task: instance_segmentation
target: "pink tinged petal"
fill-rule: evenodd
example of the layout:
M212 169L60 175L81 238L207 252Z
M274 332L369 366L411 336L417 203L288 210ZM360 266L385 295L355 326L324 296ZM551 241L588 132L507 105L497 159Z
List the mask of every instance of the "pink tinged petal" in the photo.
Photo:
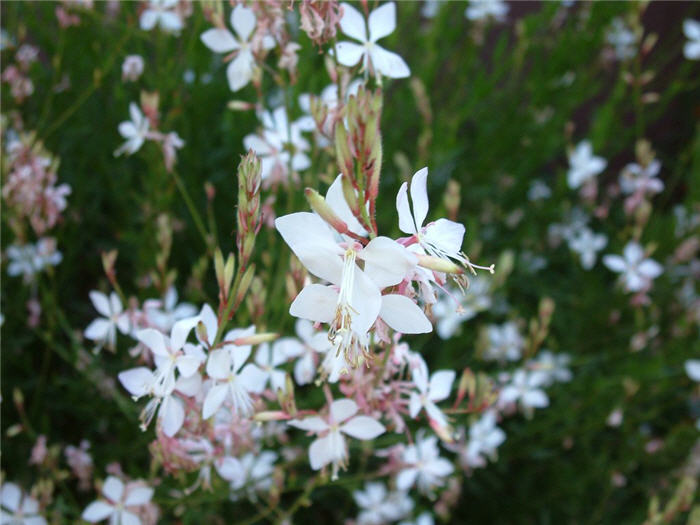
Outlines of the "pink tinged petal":
M317 416L313 416L298 420L292 420L288 421L288 424L293 427L310 432L316 433L320 433L328 429L329 425L321 418Z
M340 430L351 437L362 440L370 440L375 438L385 432L385 427L373 418L366 416L356 416L351 419L341 426Z
M118 374L118 378L123 386L132 396L139 397L146 395L149 391L154 379L152 371L145 367L139 367L124 371Z
M129 511L123 510L121 512L121 516L120 525L142 525L140 518L135 514Z
M416 266L418 259L405 248L390 238L381 236L372 239L360 254L365 263L364 271L378 287L383 288L395 285L401 282L410 270Z
M202 418L207 419L213 415L221 406L226 398L228 390L228 384L220 384L212 387L207 394L204 400Z
M267 380L267 374L257 366L253 364L248 364L240 372L239 380L247 391L255 393L261 393L265 388Z
M439 426L443 427L447 426L448 422L445 416L439 408L432 402L429 402L425 404L426 412L431 420L435 421Z
M353 330L358 334L365 334L369 330L376 320L382 305L382 297L378 288L360 268L355 269L354 279L350 299L350 305L354 311L351 325Z
M162 333L155 329L151 328L147 328L139 331L135 334L137 339L151 350L155 356L168 357L170 354L166 346L165 338Z
M328 436L314 440L309 447L309 459L312 470L319 470L333 460L334 456L332 448L333 444L329 436Z
M465 227L461 224L442 218L426 226L425 240L448 254L455 254L460 253L465 232Z
M212 352L209 357L206 367L206 371L208 376L215 379L225 379L231 372L231 357L229 351L226 349L220 349Z
M120 502L122 499L124 491L124 484L120 479L113 476L109 476L106 480L103 486L102 491L103 495L110 500L114 502Z
M312 321L330 323L334 318L339 293L330 287L318 284L311 284L303 288L290 307L290 315Z
M91 322L85 330L84 333L85 337L91 340L96 341L104 341L106 338L112 324L111 322L105 319L99 318Z
M229 65L226 71L230 89L233 91L237 91L249 83L253 75L254 61L252 53L248 50L240 51L240 52Z
M0 501L5 508L13 512L17 512L20 507L20 501L22 497L22 491L16 484L7 482L2 484L2 490L0 494Z
M327 191L326 196L326 201L340 219L344 221L352 232L358 235L364 236L368 235L366 231L355 217L345 199L342 188L342 175L338 175Z
M401 471L396 478L396 483L397 489L403 491L407 490L414 485L418 473L417 469L413 468L409 468Z
M200 312L199 317L203 324L206 330L207 336L207 341L203 341L203 343L212 344L215 338L216 334L218 330L218 321L217 317L212 308L208 304L204 304Z
M231 32L225 29L210 29L201 34L201 41L211 50L217 53L227 53L236 49L240 46L231 33Z
M335 284L340 284L343 264L340 257L342 251L336 242L332 232L323 220L316 214L305 212L299 212L280 217L275 220L275 226L287 244L311 273L320 278Z
M449 396L456 374L454 370L441 370L432 374L429 386L429 393L428 397L430 400L435 402L444 400Z
M369 29L369 38L371 42L375 42L380 39L390 34L395 30L396 24L396 7L394 2L388 2L375 9L370 13L368 21Z
M405 78L410 76L410 69L401 56L395 53L389 51L375 44L370 51L370 56L374 70L381 75L391 78ZM416 219L420 218L416 213Z
M340 423L351 417L357 413L358 407L354 401L349 399L340 399L332 402L330 408L330 418L336 423Z
M95 523L103 520L110 516L114 512L114 508L106 502L100 501L95 501L88 505L83 512L81 518L86 521L91 523Z
M337 43L335 47L338 61L341 65L348 67L355 66L366 52L366 50L363 46L353 43L345 41Z
M365 20L362 14L350 4L342 2L341 7L343 11L343 15L340 21L340 26L343 33L363 43L367 41L367 37Z
M415 234L417 231L414 219L410 209L408 198L408 185L405 181L401 186L397 195L396 204L399 221L399 227L401 231L407 234Z
M654 279L663 273L663 267L657 262L651 259L647 259L639 265L638 269L641 274L650 279Z
M247 41L254 30L256 25L256 17L252 9L242 6L244 5L238 4L233 10L230 16L230 23L233 28L241 40Z
M96 291L92 291L88 294L96 310L102 315L106 317L110 317L112 313L111 311L108 297L104 294L100 292Z
M535 407L540 408L548 406L549 402L547 395L541 390L531 390L524 393L522 399L523 404L527 406Z
M602 260L605 266L612 271L617 272L622 272L626 271L627 265L626 261L622 257L615 255L605 255Z
M421 309L421 308L406 296L395 294L381 296L381 307L379 315L386 324L399 333L409 334L428 333L432 331L432 325Z
M412 391L410 395L409 412L411 418L416 418L421 409L423 405L421 397L418 393Z
M182 402L177 398L173 396L168 396L163 399L159 412L159 417L164 433L169 437L173 437L183 425L185 416L184 408Z
M417 229L421 228L427 216L429 208L429 203L427 189L427 183L428 171L427 167L425 167L415 173L411 181L410 191L413 208L413 213Z
M152 498L154 492L152 488L148 487L135 487L129 491L127 496L125 500L125 505L129 506L133 505L138 506L143 505L149 502Z

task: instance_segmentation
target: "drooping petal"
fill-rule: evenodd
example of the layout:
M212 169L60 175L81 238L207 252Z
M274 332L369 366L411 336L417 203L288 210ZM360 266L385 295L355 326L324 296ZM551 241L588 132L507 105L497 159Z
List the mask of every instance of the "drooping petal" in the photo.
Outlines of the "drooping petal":
M350 4L346 3L341 3L340 7L343 9L343 15L340 21L340 26L343 33L363 43L367 42L367 37L365 20L362 14Z
M395 53L389 51L376 44L370 51L370 56L375 72L390 78L405 78L410 76L410 69L402 57Z
M330 408L330 418L337 423L340 423L356 414L358 410L357 404L352 399L340 399L332 402Z
M112 323L106 319L98 318L91 322L85 330L84 332L84 336L89 339L95 341L105 341L112 325Z
M202 418L207 419L217 412L226 398L228 390L228 384L221 384L215 385L210 389L205 398L203 405Z
M334 456L332 448L333 444L329 436L316 439L311 444L309 448L309 459L312 470L319 470L333 460Z
M237 34L242 41L248 41L250 36L255 28L256 24L256 17L252 9L246 7L240 4L238 4L231 13L230 18L230 23Z
M138 367L118 373L118 379L124 387L132 396L139 397L146 395L149 392L154 380L152 371L145 367Z
M239 53L231 62L227 68L226 72L229 86L232 91L237 91L249 83L253 75L254 65L255 62L252 53L247 49L239 52Z
M340 427L341 431L357 439L364 440L370 440L375 438L385 432L385 428L381 423L370 417L361 415L352 418Z
M106 502L100 501L99 500L91 503L86 507L82 514L81 518L86 521L91 523L95 523L103 520L110 516L114 512L114 508Z
M627 264L625 260L621 257L616 255L605 255L602 260L606 267L612 271L617 272L623 272L627 269Z
M326 201L340 219L344 221L352 232L358 235L364 236L368 235L366 231L355 217L345 199L342 188L342 174L339 174L326 192Z
M169 437L173 437L179 430L184 422L185 413L181 400L173 396L168 396L163 399L159 412L159 417L164 433Z
M401 186L397 195L396 206L398 214L400 231L410 235L417 233L417 231L414 219L410 209L408 198L408 185L405 181Z
M292 316L316 322L323 322L327 323L331 322L334 318L338 297L338 292L328 286L317 284L310 284L303 288L290 307L289 311Z
M444 400L449 396L452 385L456 376L455 370L441 370L432 374L430 379L428 399L435 402Z
M410 191L413 208L413 215L415 219L415 224L417 229L420 230L427 216L429 208L429 203L427 189L428 168L425 167L415 173L411 180L411 184Z
M175 351L182 349L191 330L198 324L201 317L197 316L180 320L175 322L172 328L170 337L171 349ZM207 333L212 343L216 333L216 329L214 329L212 333Z
M227 53L236 49L238 49L239 45L238 43L231 33L231 32L225 29L210 29L201 34L201 41L211 50L217 53Z
M381 236L372 239L360 254L361 258L365 261L365 274L380 288L396 285L402 281L410 270L416 266L418 260L406 248L390 238Z
M370 14L368 19L369 31L369 41L374 42L390 34L395 30L396 24L396 7L394 2L388 2L373 10Z
M292 420L288 421L289 425L303 430L315 433L319 433L324 431L329 428L328 424L321 418L317 416L310 416L312 417L307 417L301 420Z
M419 306L406 296L395 294L381 296L381 307L379 315L386 324L399 333L409 334L428 333L432 331L432 325Z
M170 356L166 343L164 335L158 330L151 328L146 328L135 333L137 339L151 350L154 355L164 357Z
M366 49L362 46L351 42L343 41L337 43L335 47L338 61L341 65L348 67L355 66L366 52Z

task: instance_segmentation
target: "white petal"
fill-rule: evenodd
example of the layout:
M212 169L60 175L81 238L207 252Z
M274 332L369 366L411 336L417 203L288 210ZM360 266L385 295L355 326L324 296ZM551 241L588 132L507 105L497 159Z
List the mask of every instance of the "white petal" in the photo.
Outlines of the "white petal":
M340 399L332 402L330 409L330 418L337 423L340 423L356 414L358 410L357 404L352 399Z
M176 351L182 349L190 332L199 322L200 318L198 316L184 319L177 321L173 326L171 331L170 340L172 350ZM216 334L215 329L213 334L208 334L209 338L213 341Z
M344 221L352 232L358 235L364 236L368 235L366 231L355 217L345 199L342 188L342 174L337 176L334 181L328 189L326 195L326 203L330 206L340 219Z
M106 317L110 317L112 313L111 311L108 297L104 294L100 292L96 291L92 291L88 294L96 310L102 315Z
M395 294L381 296L381 308L379 314L383 321L396 331L402 333L407 334L428 333L432 331L432 325L419 306L406 296Z
M617 272L622 272L626 271L627 267L626 261L622 257L615 255L605 255L602 260L605 266L612 271Z
M366 27L365 20L362 14L350 4L346 3L341 3L341 7L343 11L343 15L340 21L341 30L347 35L363 43L367 41Z
M388 2L375 9L370 13L368 21L369 29L369 37L370 41L374 42L390 34L395 30L396 24L396 7L394 2Z
M202 34L200 38L205 45L211 50L217 53L227 53L236 49L240 46L231 33L231 32L225 29L209 29Z
M396 485L398 489L402 491L406 491L414 485L418 472L416 468L409 468L401 471L396 478Z
M320 278L335 284L339 284L342 273L342 262L339 256L343 252L336 242L332 232L323 220L316 214L305 212L299 212L280 217L275 220L275 225L285 241L310 272Z
M350 299L350 305L354 311L352 315L352 329L358 334L363 334L367 333L376 320L381 308L382 302L381 293L376 285L362 270L356 269Z
M106 341L108 332L112 326L112 323L106 319L98 318L91 322L85 330L84 332L84 336L89 339L95 341Z
M332 448L332 441L327 435L326 437L317 439L312 442L309 448L309 458L312 470L319 470L333 460L334 456Z
M225 349L219 349L212 352L209 356L206 367L207 376L217 379L224 379L231 373L231 358L229 350Z
M413 213L417 229L421 228L427 216L429 208L429 203L427 189L427 183L428 171L427 167L425 167L415 173L411 181L410 191L413 208Z
M410 69L401 56L395 53L389 51L375 44L370 52L370 56L375 72L390 78L405 78L410 76Z
M201 341L204 345L209 345L213 344L218 328L218 319L212 308L208 304L204 304L200 312L199 317L205 327L207 335L207 341Z
M646 259L639 265L638 269L641 274L650 279L654 279L663 273L663 267L657 262L651 259Z
M338 62L342 65L349 67L355 66L360 61L361 57L365 54L366 50L363 46L353 43L345 41L336 43L335 49L337 54Z
M417 232L415 222L409 206L408 195L408 185L405 181L401 186L397 195L396 205L399 221L399 227L401 231L407 234L414 234Z
M143 505L149 502L153 495L153 489L149 487L142 486L138 486L130 490L125 500L125 505L129 506L134 505Z
M123 310L121 302L116 292L112 292L109 297L110 306L110 310L112 314L120 314Z
M455 370L441 370L432 374L429 386L429 399L435 402L444 400L449 396L452 385L456 376Z
M150 30L154 28L158 19L157 14L154 10L147 9L141 14L140 19L140 26L142 30Z
M173 396L168 396L163 399L159 412L159 419L165 434L169 437L173 437L183 425L185 416L184 409L181 400Z
M83 512L81 517L82 519L91 523L95 523L104 520L114 512L114 510L112 506L105 502L97 500L89 504Z
M465 227L461 224L451 221L447 219L441 218L429 225L426 229L425 236L425 240L447 254L456 255L461 251L462 244L465 231Z
M264 372L257 366L253 364L248 364L241 370L239 379L244 386L249 392L260 393L264 390L267 379L267 374Z
M644 257L644 252L642 247L636 242L632 241L627 244L624 249L623 252L624 257L628 263L635 264L641 261Z
M334 317L339 293L330 287L318 284L310 284L303 288L290 307L290 315L312 321L330 323Z
M541 390L531 390L524 393L522 397L522 401L524 405L537 408L544 407L548 406L549 402L547 395Z
M9 482L2 483L2 490L0 494L0 501L5 508L13 512L17 512L20 508L20 502L22 498L22 491L16 484Z
M226 398L228 390L228 384L220 384L218 385L214 385L208 392L203 404L203 410L202 415L203 419L207 419L213 415L220 407Z
M299 420L292 420L288 421L288 425L307 431L317 433L323 432L329 428L328 424L324 420L317 416L312 416Z
M105 481L102 490L104 496L115 502L120 502L123 496L124 488L124 484L120 479L113 476L109 476Z
M382 288L399 284L405 277L410 270L416 266L418 260L406 248L390 238L381 236L372 239L361 253L361 257L365 262L365 274L370 277L378 287Z
M197 370L201 361L201 360L194 356L185 355L177 358L176 365L180 373L184 377L189 377L193 375Z
M688 376L693 380L700 383L700 360L688 359L684 364L685 370Z
M166 346L165 338L163 334L157 330L152 328L149 328L140 330L135 334L137 339L151 350L154 355L165 357L169 356L169 352Z
M686 37L692 40L700 40L700 22L692 19L685 19L683 23L683 31Z
M257 135L253 134L249 134L244 137L244 146L246 150L251 149L258 155L261 156L272 154L272 150L268 144L262 139Z
M422 408L422 404L421 397L415 392L411 392L410 397L409 412L411 418L415 418L418 414Z
M364 440L370 440L375 438L385 432L385 427L373 418L366 416L355 416L340 427L341 431L357 439Z
M230 23L237 34L242 41L247 41L255 28L256 24L256 17L252 9L251 9L239 4L233 10L230 17Z
M254 66L254 60L253 56L249 50L240 51L240 52L231 62L227 68L226 72L229 86L232 91L237 91L247 85L252 78Z
M138 367L118 373L118 379L127 391L132 395L138 397L146 395L149 391L154 379L152 371L145 367Z

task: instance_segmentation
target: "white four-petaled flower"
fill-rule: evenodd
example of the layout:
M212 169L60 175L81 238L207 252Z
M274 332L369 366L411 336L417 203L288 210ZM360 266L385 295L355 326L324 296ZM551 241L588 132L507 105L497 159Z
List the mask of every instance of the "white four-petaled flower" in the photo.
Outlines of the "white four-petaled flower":
M124 483L119 479L110 475L105 481L102 488L102 492L106 500L97 500L93 502L83 511L82 519L91 523L95 523L110 518L110 524L119 525L140 525L141 521L138 515L138 508L149 503L153 495L153 489L142 484L130 484L125 487Z
M149 120L144 115L136 103L130 103L129 109L131 120L122 122L118 125L118 130L126 142L115 151L113 155L118 156L124 153L131 155L140 149L147 137L149 130Z
M590 141L584 140L579 143L569 156L570 167L567 176L568 185L572 189L576 189L584 183L599 174L605 169L607 162L604 158L598 156L594 156Z
M685 43L683 51L686 58L690 60L700 60L700 22L692 19L686 19L683 23L683 31L688 40L689 41Z
M122 334L128 334L130 329L130 321L127 313L123 312L122 304L116 292L112 292L109 297L98 291L91 291L89 295L92 302L96 310L104 317L93 320L84 331L85 337L96 342L100 345L104 345L111 349L115 349L116 339L116 332L117 328Z
M627 291L634 292L638 292L646 289L650 287L653 280L663 273L663 267L656 261L650 258L646 258L643 249L640 244L635 241L630 241L625 247L623 251L623 256L613 255L605 255L602 262L612 271L622 274L624 285Z

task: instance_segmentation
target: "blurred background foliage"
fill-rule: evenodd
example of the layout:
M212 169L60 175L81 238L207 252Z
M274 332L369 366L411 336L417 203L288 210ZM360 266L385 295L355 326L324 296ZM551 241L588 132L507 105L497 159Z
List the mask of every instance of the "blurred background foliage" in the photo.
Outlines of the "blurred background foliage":
M464 324L462 335L445 342L432 335L409 340L432 367L485 369L473 354L478 331L486 322L535 317L540 298L552 297L557 305L546 347L571 354L574 380L550 390L551 405L529 421L519 416L503 422L508 438L499 451L500 460L467 477L454 523L641 523L654 494L668 500L678 483L678 472L698 437L687 400L692 384L683 371L683 361L700 353L697 329L672 339L673 311L667 308L675 289L665 276L657 281L645 319L635 315L624 294L612 288L616 276L599 265L587 272L564 246L552 250L546 241L548 224L560 222L577 197L566 187L567 146L586 138L609 163L601 181L613 180L625 164L633 161L635 140L649 138L661 161L666 190L654 199L654 210L644 240L657 243L656 259L662 260L675 249L673 206L697 204L700 199L699 65L682 58L682 20L700 17L698 3L676 3L578 2L568 9L557 2L513 2L507 22L477 29L464 18L464 3L446 2L433 20L420 17L420 3L401 2L398 7L398 29L385 42L411 65L412 79L386 82L382 126L384 154L378 222L385 233L398 233L394 199L400 183L426 164L430 170L431 218L441 216L443 194L450 179L460 183L460 218L467 226L465 251L485 263L495 262L506 249L515 253L514 269L501 290L509 308L486 313ZM252 86L232 96L220 61L198 38L208 25L197 5L180 37L138 29L138 3L125 3L111 20L103 3L81 13L81 25L59 30L52 2L2 2L2 28L17 41L38 45L41 56L30 72L37 92L18 108L27 129L35 129L48 149L60 159L59 179L72 187L66 218L56 231L64 262L39 280L39 293L47 316L38 329L27 329L25 303L31 291L19 279L2 276L2 463L10 478L29 485L36 476L26 463L37 434L64 444L90 439L98 476L109 462L119 460L130 475L148 475L151 432L138 431L138 407L115 382L116 374L133 363L125 348L93 357L80 332L95 315L87 292L110 289L100 262L101 251L118 249L117 276L125 293L142 299L159 295L144 277L156 267L158 216L166 212L176 225L169 265L176 270L180 297L196 303L215 302L216 286L211 259L171 175L163 168L159 150L151 143L130 158L112 156L121 141L116 129L142 90L159 92L162 130L176 130L187 144L178 154L177 171L202 216L207 216L206 182L217 190L210 211L222 251L234 250L236 171L244 137L258 126L254 112L227 110L230 99L256 100ZM264 315L255 321L266 328L291 333L293 325L280 276L288 268L289 252L273 230L262 230L256 255L266 296ZM623 64L606 58L605 31L615 17L640 18L646 34L656 33L659 40L646 56ZM221 501L221 495L196 494L181 515L185 523L227 522L251 514L250 507ZM301 93L317 93L329 83L322 56L302 32L298 80L286 93L292 101ZM312 493L314 520L331 523L354 513L352 501L332 484ZM646 89L660 94L657 103L643 104L624 76L637 67L657 73ZM613 210L609 219L594 222L609 238L608 252L621 250L626 234L621 210ZM127 54L141 54L147 64L139 82L122 83L120 65ZM68 481L56 499L73 518L93 496L76 493ZM307 208L302 192L295 188L277 194L276 214ZM660 334L640 352L630 352L630 337L655 323ZM546 181L553 197L531 203L525 196L534 178ZM616 407L624 409L624 421L617 429L605 425L608 414ZM161 488L156 499L167 514L178 503ZM303 182L315 183L326 154L321 152ZM270 107L285 98L265 77ZM22 391L26 413L21 419L11 392ZM527 252L547 258L545 269L534 269ZM652 438L663 439L663 447L653 455L644 448ZM8 428L20 421L28 424L21 434L8 438ZM2 91L3 112L14 107L7 88ZM66 75L71 87L57 93L54 88ZM11 244L11 233L3 220L3 246ZM359 485L358 479L341 477L340 486ZM616 473L627 479L623 487L611 482ZM180 480L165 480L164 487L184 487ZM237 319L242 326L252 320L242 311ZM620 323L610 324L612 311L619 311ZM322 187L334 173L324 173Z

